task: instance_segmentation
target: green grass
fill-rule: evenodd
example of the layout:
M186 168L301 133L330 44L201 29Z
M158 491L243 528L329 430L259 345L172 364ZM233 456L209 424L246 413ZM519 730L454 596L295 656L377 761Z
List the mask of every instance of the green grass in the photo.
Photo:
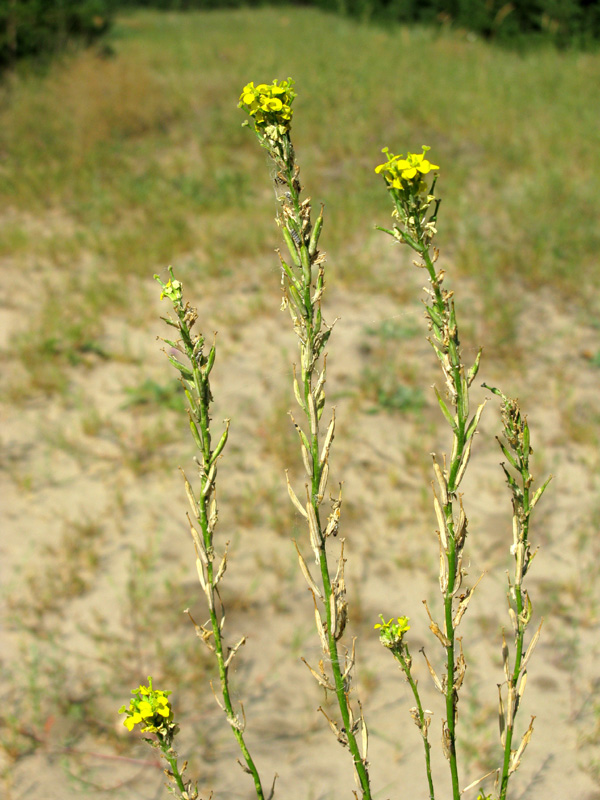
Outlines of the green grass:
M55 64L47 76L9 79L0 96L1 203L18 214L44 215L59 209L74 225L72 270L80 253L93 251L107 268L141 275L192 250L200 252L203 269L227 253L254 254L261 248L274 200L257 180L265 161L243 134L235 101L244 82L294 75L299 93L295 137L308 185L319 185L324 200L334 210L329 247L355 246L386 210L373 169L385 144L398 151L428 143L440 162L447 213L440 245L451 244L458 268L473 275L555 285L582 298L599 279L597 267L600 157L596 143L597 122L595 88L600 72L600 55L537 50L525 55L502 51L465 37L423 29L365 27L309 9L262 9L188 14L137 12L119 18L112 39L116 57L102 60L89 51ZM0 235L0 247L35 252L48 247L22 225ZM477 231L486 230L486 246L481 246Z

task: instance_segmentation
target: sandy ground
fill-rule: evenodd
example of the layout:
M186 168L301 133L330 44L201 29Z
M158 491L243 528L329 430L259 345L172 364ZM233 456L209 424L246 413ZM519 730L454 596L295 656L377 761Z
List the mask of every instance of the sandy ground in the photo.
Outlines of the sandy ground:
M184 516L186 503L178 465L194 475L184 413L156 404L129 407L127 389L149 378L164 386L173 376L154 338L165 331L157 317L168 310L150 282L130 288L145 313L107 319L101 341L105 357L92 354L68 371L68 390L46 397L34 391L22 402L17 389L29 380L11 343L33 313L26 285L0 308L3 345L1 602L3 630L0 759L5 799L98 797L155 798L167 796L154 752L122 727L116 712L134 686L154 674L155 684L171 689L182 728L179 746L205 798L252 798L251 782L237 765L235 743L208 687L212 667L183 612L188 604L197 619L205 618ZM379 616L409 615L416 673L433 717L434 770L440 798L449 796L449 784L438 742L443 709L418 651L424 645L433 663L440 664L440 646L428 630L423 598L439 613L435 519L431 502L431 452L443 453L450 445L430 385L440 382L419 303L422 275L381 238L372 245L373 263L390 276L391 292L333 285L325 301L325 318L340 317L329 346L328 404L336 406L339 425L332 453L331 489L344 480L341 533L346 543L350 619L347 643L358 636L355 690L362 700L370 732L370 763L375 798L426 798L419 736L407 712L412 703L408 687L372 628ZM289 365L297 357L287 314L279 313L276 260L267 254L264 261L243 265L233 280L186 280L187 297L198 306L204 333L219 329L219 349L213 383L215 428L225 416L232 419L231 437L219 470L219 546L230 540L230 563L223 586L230 641L247 634L233 674L236 695L244 701L248 741L267 785L277 773L276 796L290 800L352 797L349 755L338 745L317 708L329 703L299 658L315 663L320 656L310 600L290 538L306 543L306 534L285 493L285 466L301 492L299 457L286 410L293 407ZM536 625L544 617L541 640L533 657L519 722L521 733L535 714L535 733L513 785L512 797L527 800L598 800L598 719L599 483L598 472L599 370L591 358L598 350L598 330L548 291L520 296L515 357L498 359L490 346L481 367L480 378L520 397L532 428L535 477L554 476L533 523L532 538L539 550L528 578ZM497 403L489 400L463 489L469 519L469 581L486 573L462 625L468 674L460 705L463 786L491 769L498 759L497 686L502 680L500 628L509 627L505 594L511 537L510 502L494 437L500 430ZM370 397L365 371L390 367L404 385L422 388L423 407L388 411ZM456 283L466 361L489 333L483 312L468 282ZM9 259L2 263L4 283L15 286ZM396 326L411 332L394 339L381 333Z

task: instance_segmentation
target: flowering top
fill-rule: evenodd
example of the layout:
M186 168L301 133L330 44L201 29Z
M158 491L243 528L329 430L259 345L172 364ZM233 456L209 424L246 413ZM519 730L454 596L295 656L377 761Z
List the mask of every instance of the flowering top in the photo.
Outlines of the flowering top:
M246 85L241 94L238 106L247 112L254 120L256 127L276 126L282 134L288 131L293 113L291 106L296 94L293 89L294 80L290 78L280 83L275 79L272 84L260 84L255 87L253 81Z
M406 157L402 155L393 155L386 146L382 151L387 157L387 162L376 167L374 172L379 173L383 172L386 180L393 188L402 189L405 185L416 177L427 174L431 171L439 168L437 165L433 164L424 157L430 148L426 146L422 146L423 153L419 154L407 153Z
M181 282L175 279L173 274L173 270L171 266L168 267L170 277L167 283L163 283L159 276L155 274L154 278L160 283L162 290L160 297L161 300L166 297L175 303L180 303L182 296L182 286Z
M394 622L393 618L386 622L384 617L380 613L380 618L383 624L376 624L374 629L380 629L380 640L383 645L391 649L398 647L401 644L404 634L410 630L409 618L404 616L397 619L397 622Z
M140 685L138 689L131 691L134 696L131 700L128 709L125 705L120 708L119 713L126 713L127 716L123 723L130 731L138 724L143 724L142 732L149 732L158 733L165 729L166 723L170 723L174 717L168 698L171 693L152 689L152 678L148 677L149 687Z

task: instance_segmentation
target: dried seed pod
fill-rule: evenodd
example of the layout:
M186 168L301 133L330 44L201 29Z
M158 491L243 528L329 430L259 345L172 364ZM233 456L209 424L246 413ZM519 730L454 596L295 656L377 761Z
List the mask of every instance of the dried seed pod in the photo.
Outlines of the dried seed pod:
M443 686L436 673L427 656L423 647L420 652L422 653L425 659L430 673L436 687L440 692L442 694L444 694L444 690Z
M533 731L533 723L536 716L532 716L529 726L522 739L518 749L511 758L511 764L509 770L509 774L514 773L518 768L523 754L531 738Z
M450 761L451 757L452 741L449 729L447 725L446 720L442 720L442 747L445 758Z
M339 527L339 522L341 515L341 486L339 498L333 501L332 511L328 518L328 523L323 536L326 538L332 535L335 537L337 535Z
M327 484L328 480L329 470L329 464L325 463L322 468L320 481L319 484L317 500L318 504L322 502Z
M186 515L190 529L190 532L194 543L197 556L202 562L206 566L208 563L207 555L206 554L204 544L201 540L199 535L192 523L189 516L186 511Z
M324 625L321 619L320 615L314 595L313 595L315 619L317 630L323 651L327 655L329 651L328 643Z
M453 489L456 490L460 484L463 477L468 464L470 458L473 439L471 438L466 445L456 477Z
M455 630L457 628L466 610L475 590L480 582L484 578L484 573L482 573L474 585L463 594L459 600L459 604L453 620L453 626Z
M447 636L443 633L437 624L433 619L429 610L426 600L422 601L425 606L428 615L430 620L430 629L442 644L446 648L450 646L450 641Z
M308 519L308 515L306 509L302 505L299 500L294 491L289 480L288 470L285 470L288 493L294 505L304 518Z
M301 570L306 580L309 587L313 594L313 599L316 595L323 601L323 596L312 577L304 559L299 549L295 540L293 540L298 556Z
M436 459L435 453L432 453L433 463L433 467L438 483L440 489L441 503L445 507L448 503L448 491L447 482L438 463Z
M242 636L240 640L230 649L227 658L223 664L226 670L235 656L240 647L246 643L246 637Z
M310 540L314 555L316 564L320 566L321 533L320 533L315 511L309 498L306 505L307 519L308 517ZM307 496L308 494L308 486L307 488Z
M334 437L335 425L335 408L332 411L332 418L326 433L321 452L319 464L323 465L328 459L330 447Z
M186 494L191 508L193 517L197 520L199 517L199 507L196 500L191 486L185 474L181 468L180 469L181 473L183 477Z
M308 663L304 658L300 658L303 662L308 668L318 683L326 689L330 691L335 691L335 687L329 682L323 668L323 661L320 662L321 674L317 673Z
M543 620L542 620L539 625L527 649L524 657L521 663L521 670L524 670L527 664L540 637Z
M457 637L456 640L458 642L460 651L455 664L455 672L456 670L454 685L455 692L458 692L462 685L467 666L462 645L462 637Z
M227 564L227 549L226 549L220 564L216 575L213 581L213 586L215 587L217 586L226 570Z
M314 396L312 392L308 392L308 408L310 421L311 433L313 437L317 436L318 430L318 421L316 405Z
M439 528L439 535L444 552L448 553L448 531L445 516L443 512L434 488L434 506Z
M509 682L510 678L509 649L505 638L504 631L502 631L502 651L503 667L506 681Z

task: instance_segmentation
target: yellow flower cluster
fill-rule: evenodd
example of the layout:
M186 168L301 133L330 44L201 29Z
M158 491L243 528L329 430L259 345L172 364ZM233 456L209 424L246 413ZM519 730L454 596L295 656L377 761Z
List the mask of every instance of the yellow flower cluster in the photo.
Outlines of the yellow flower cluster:
M288 131L293 112L291 106L296 94L293 90L294 81L290 78L280 84L275 79L272 84L260 84L255 87L253 82L246 85L241 94L238 106L246 111L254 119L256 126L269 125L277 125Z
M398 618L396 623L393 618L386 622L385 618L380 613L381 624L376 624L374 627L380 631L380 641L385 647L392 648L397 647L401 644L404 634L410 630L409 617L403 616Z
M415 177L418 177L420 182L420 176L428 174L430 171L439 169L438 165L433 164L424 157L430 148L426 146L422 146L423 154L417 154L409 153L405 156L401 155L393 155L386 146L382 151L387 157L387 162L376 167L375 172L379 174L383 172L386 180L393 188L401 189L406 188L407 183L412 182Z
M133 696L128 709L125 705L120 708L119 713L126 713L127 716L123 723L130 732L137 724L144 723L143 732L157 732L163 727L165 722L171 722L173 715L168 698L170 693L152 689L152 678L148 677L149 686L141 686L136 690L132 691Z

